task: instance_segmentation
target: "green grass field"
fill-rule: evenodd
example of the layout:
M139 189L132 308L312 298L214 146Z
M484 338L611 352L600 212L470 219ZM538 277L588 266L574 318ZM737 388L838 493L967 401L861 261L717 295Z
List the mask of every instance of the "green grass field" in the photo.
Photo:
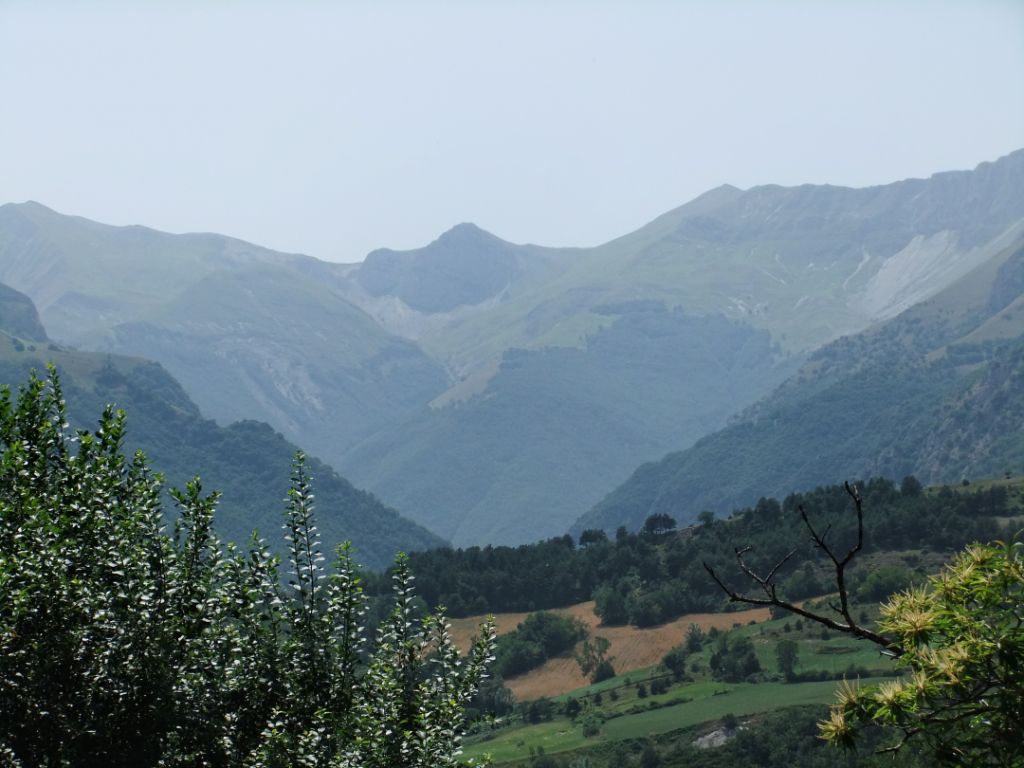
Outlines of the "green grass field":
M589 738L583 736L581 727L562 717L548 722L514 728L500 733L493 738L467 744L464 755L465 759L489 756L496 765L529 758L532 750L543 748L545 754L556 754L614 741L663 733L719 719L728 714L746 716L805 704L826 704L834 699L837 683L833 681L788 684L775 682L756 684L695 683L678 688L662 697L648 697L648 701L657 703L660 699L686 695L690 701L639 713L613 717L604 723L599 734ZM874 677L864 682L878 682Z
M553 699L558 716L547 722L515 725L467 740L466 759L488 756L497 764L525 760L542 749L545 754L564 753L622 740L647 737L719 720L726 715L748 716L801 705L830 703L834 698L837 680L782 683L776 655L776 645L783 640L793 640L798 646L797 674L826 674L840 677L849 669L867 670L870 675L884 675L895 667L872 644L832 633L824 636L819 625L804 621L799 623L793 616L774 620L735 628L726 633L730 642L741 636L750 640L761 665L763 681L728 683L711 679L708 661L718 642L712 637L705 640L703 649L688 656L687 671L693 679L672 684L664 693L640 695L639 683L649 692L652 678L666 678L666 669L656 666L633 671ZM576 699L599 712L604 721L597 736L585 737L580 719L575 722L561 714L568 699Z

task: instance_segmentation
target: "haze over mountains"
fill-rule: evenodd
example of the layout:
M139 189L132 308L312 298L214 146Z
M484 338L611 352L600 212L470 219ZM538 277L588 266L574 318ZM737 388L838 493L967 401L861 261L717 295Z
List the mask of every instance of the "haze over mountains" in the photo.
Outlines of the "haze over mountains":
M561 533L643 464L689 447L802 368L784 387L725 431L776 422L763 415L783 407L796 420L809 401L784 399L804 381L820 399L830 386L880 374L889 360L873 351L889 333L904 345L908 380L950 381L918 398L965 405L989 375L1014 391L1015 374L1000 367L1012 321L994 319L1016 311L1014 251L1024 225L1024 150L974 169L859 190L826 186L717 188L632 233L592 249L556 249L508 243L469 224L459 225L423 248L405 252L375 250L359 265L340 265L268 250L219 235L170 235L139 227L115 228L60 214L34 203L0 206L0 280L34 299L51 337L85 349L145 357L163 364L206 415L222 423L258 418L436 533L457 544L522 542ZM658 491L618 491L583 521L607 527L664 507L680 518L702 506L717 509L795 484L835 481L837 471L927 470L930 479L944 479L951 470L934 449L912 451L889 465L875 457L881 437L833 461L803 462L799 472L778 476L771 462L742 482L721 483L722 464L760 461L738 437L686 471L658 472ZM989 356L933 376L920 373L968 340L985 341ZM842 396L844 435L877 434L860 412L874 401ZM957 327L925 334L975 284L980 297ZM917 396L898 395L873 417L890 420ZM844 345L856 345L872 375L849 369ZM861 340L820 347L893 318ZM977 455L966 471L990 470L998 460ZM996 312L995 289L1011 292L1010 301ZM930 298L917 315L899 313Z
M0 383L22 385L33 370L44 376L46 363L53 363L58 369L71 423L77 429L95 429L98 418L109 403L127 411L126 453L144 450L152 468L164 474L169 486L181 488L197 474L201 474L206 492L222 491L216 522L221 537L245 545L254 529L277 547L292 460L298 448L265 424L247 419L224 427L204 418L182 388L160 365L143 359L66 348L49 342L30 299L8 287L0 284ZM354 541L360 562L375 569L389 566L397 550L412 550L440 546L445 542L352 485L318 460L308 459L307 471L314 476L324 542Z

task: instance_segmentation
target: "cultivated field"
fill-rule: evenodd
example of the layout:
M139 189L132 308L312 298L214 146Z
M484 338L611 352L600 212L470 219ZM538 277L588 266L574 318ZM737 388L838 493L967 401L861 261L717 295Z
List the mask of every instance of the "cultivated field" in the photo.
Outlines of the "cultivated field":
M607 638L610 643L609 655L617 673L621 674L657 664L668 650L682 641L690 624L696 624L707 630L713 627L724 630L732 628L736 624L745 625L752 621L761 622L770 619L766 608L726 613L714 613L688 614L666 624L642 629L630 626L600 626L598 617L593 613L594 601L588 601L563 609L553 609L552 613L576 617L584 623L592 636L598 635ZM588 681L581 673L575 660L569 656L547 660L545 664L523 675L506 680L506 684L513 692L517 700L522 701L563 694L588 685ZM452 634L462 649L466 649L472 635L485 617L480 616L452 620ZM495 615L498 635L512 631L527 617L528 613L508 613Z
M819 682L789 684L774 682L754 685L701 682L682 686L663 696L649 698L650 702L686 697L676 704L614 718L603 724L599 735L588 738L583 736L579 726L564 718L500 731L490 739L473 739L466 746L464 758L477 758L489 754L495 764L527 760L530 747L541 747L548 755L668 732L718 719L728 714L743 717L793 706L830 703L835 700L836 681ZM879 678L864 679L864 684L879 682Z

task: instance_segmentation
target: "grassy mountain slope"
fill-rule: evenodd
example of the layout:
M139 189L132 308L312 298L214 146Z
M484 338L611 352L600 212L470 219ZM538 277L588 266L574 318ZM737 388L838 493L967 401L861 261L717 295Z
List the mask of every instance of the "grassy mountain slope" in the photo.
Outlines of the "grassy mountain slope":
M53 337L85 348L146 357L160 362L183 384L202 410L224 423L246 418L262 419L319 455L334 459L344 448L422 404L447 386L446 373L414 344L390 334L329 286L336 267L301 256L278 253L219 235L172 235L140 227L112 227L56 213L36 203L0 206L0 279L34 298Z
M164 473L170 484L180 487L195 474L202 476L205 489L223 491L217 521L221 536L244 543L255 527L273 544L279 544L281 513L289 483L290 464L297 447L264 423L247 420L224 427L204 418L179 384L158 364L136 358L73 350L15 334L17 327L5 323L0 326L0 383L16 386L25 381L31 370L42 371L49 361L57 365L74 426L90 429L108 402L128 411L127 449L143 449L154 468ZM321 530L326 547L346 539L354 540L360 561L376 569L388 565L397 551L419 549L442 545L442 540L382 504L372 495L356 488L325 464L310 458L308 464L314 479Z
M682 520L692 520L701 509L723 511L752 501L763 494L781 495L838 477L914 474L926 482L946 482L1020 469L1024 461L1024 303L1018 289L1024 279L1024 233L996 257L928 301L869 331L841 339L814 353L802 370L724 429L697 442L693 447L640 467L629 480L607 496L573 526L576 531L591 527L639 526L650 513L667 512Z
M432 529L460 544L525 542L562 533L576 517L625 477L640 456L656 457L680 440L692 440L724 423L736 405L752 402L763 389L784 377L789 369L780 364L767 334L717 316L696 318L651 302L639 302L605 307L611 325L588 338L585 347L508 352L484 394L440 409L423 408L417 417L362 444L345 459L345 472ZM761 378L755 385L753 371Z
M230 238L209 234L170 235L139 226L113 227L79 217L62 215L35 202L0 206L0 280L30 296L39 309L51 334L61 340L78 341L92 333L135 318L213 272L261 263L282 264L291 257Z

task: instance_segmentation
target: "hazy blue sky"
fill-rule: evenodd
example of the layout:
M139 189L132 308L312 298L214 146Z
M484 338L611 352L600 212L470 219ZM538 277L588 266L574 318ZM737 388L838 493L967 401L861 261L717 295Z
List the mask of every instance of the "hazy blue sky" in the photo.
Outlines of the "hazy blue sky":
M1024 146L1024 2L663 2L167 3L0 1L0 202L34 199L62 211L117 224L140 223L171 231L220 231L277 248L338 260L359 260L373 247L415 247L460 221L473 221L509 240L557 245L591 245L624 233L713 186L816 182L864 185L975 165Z

